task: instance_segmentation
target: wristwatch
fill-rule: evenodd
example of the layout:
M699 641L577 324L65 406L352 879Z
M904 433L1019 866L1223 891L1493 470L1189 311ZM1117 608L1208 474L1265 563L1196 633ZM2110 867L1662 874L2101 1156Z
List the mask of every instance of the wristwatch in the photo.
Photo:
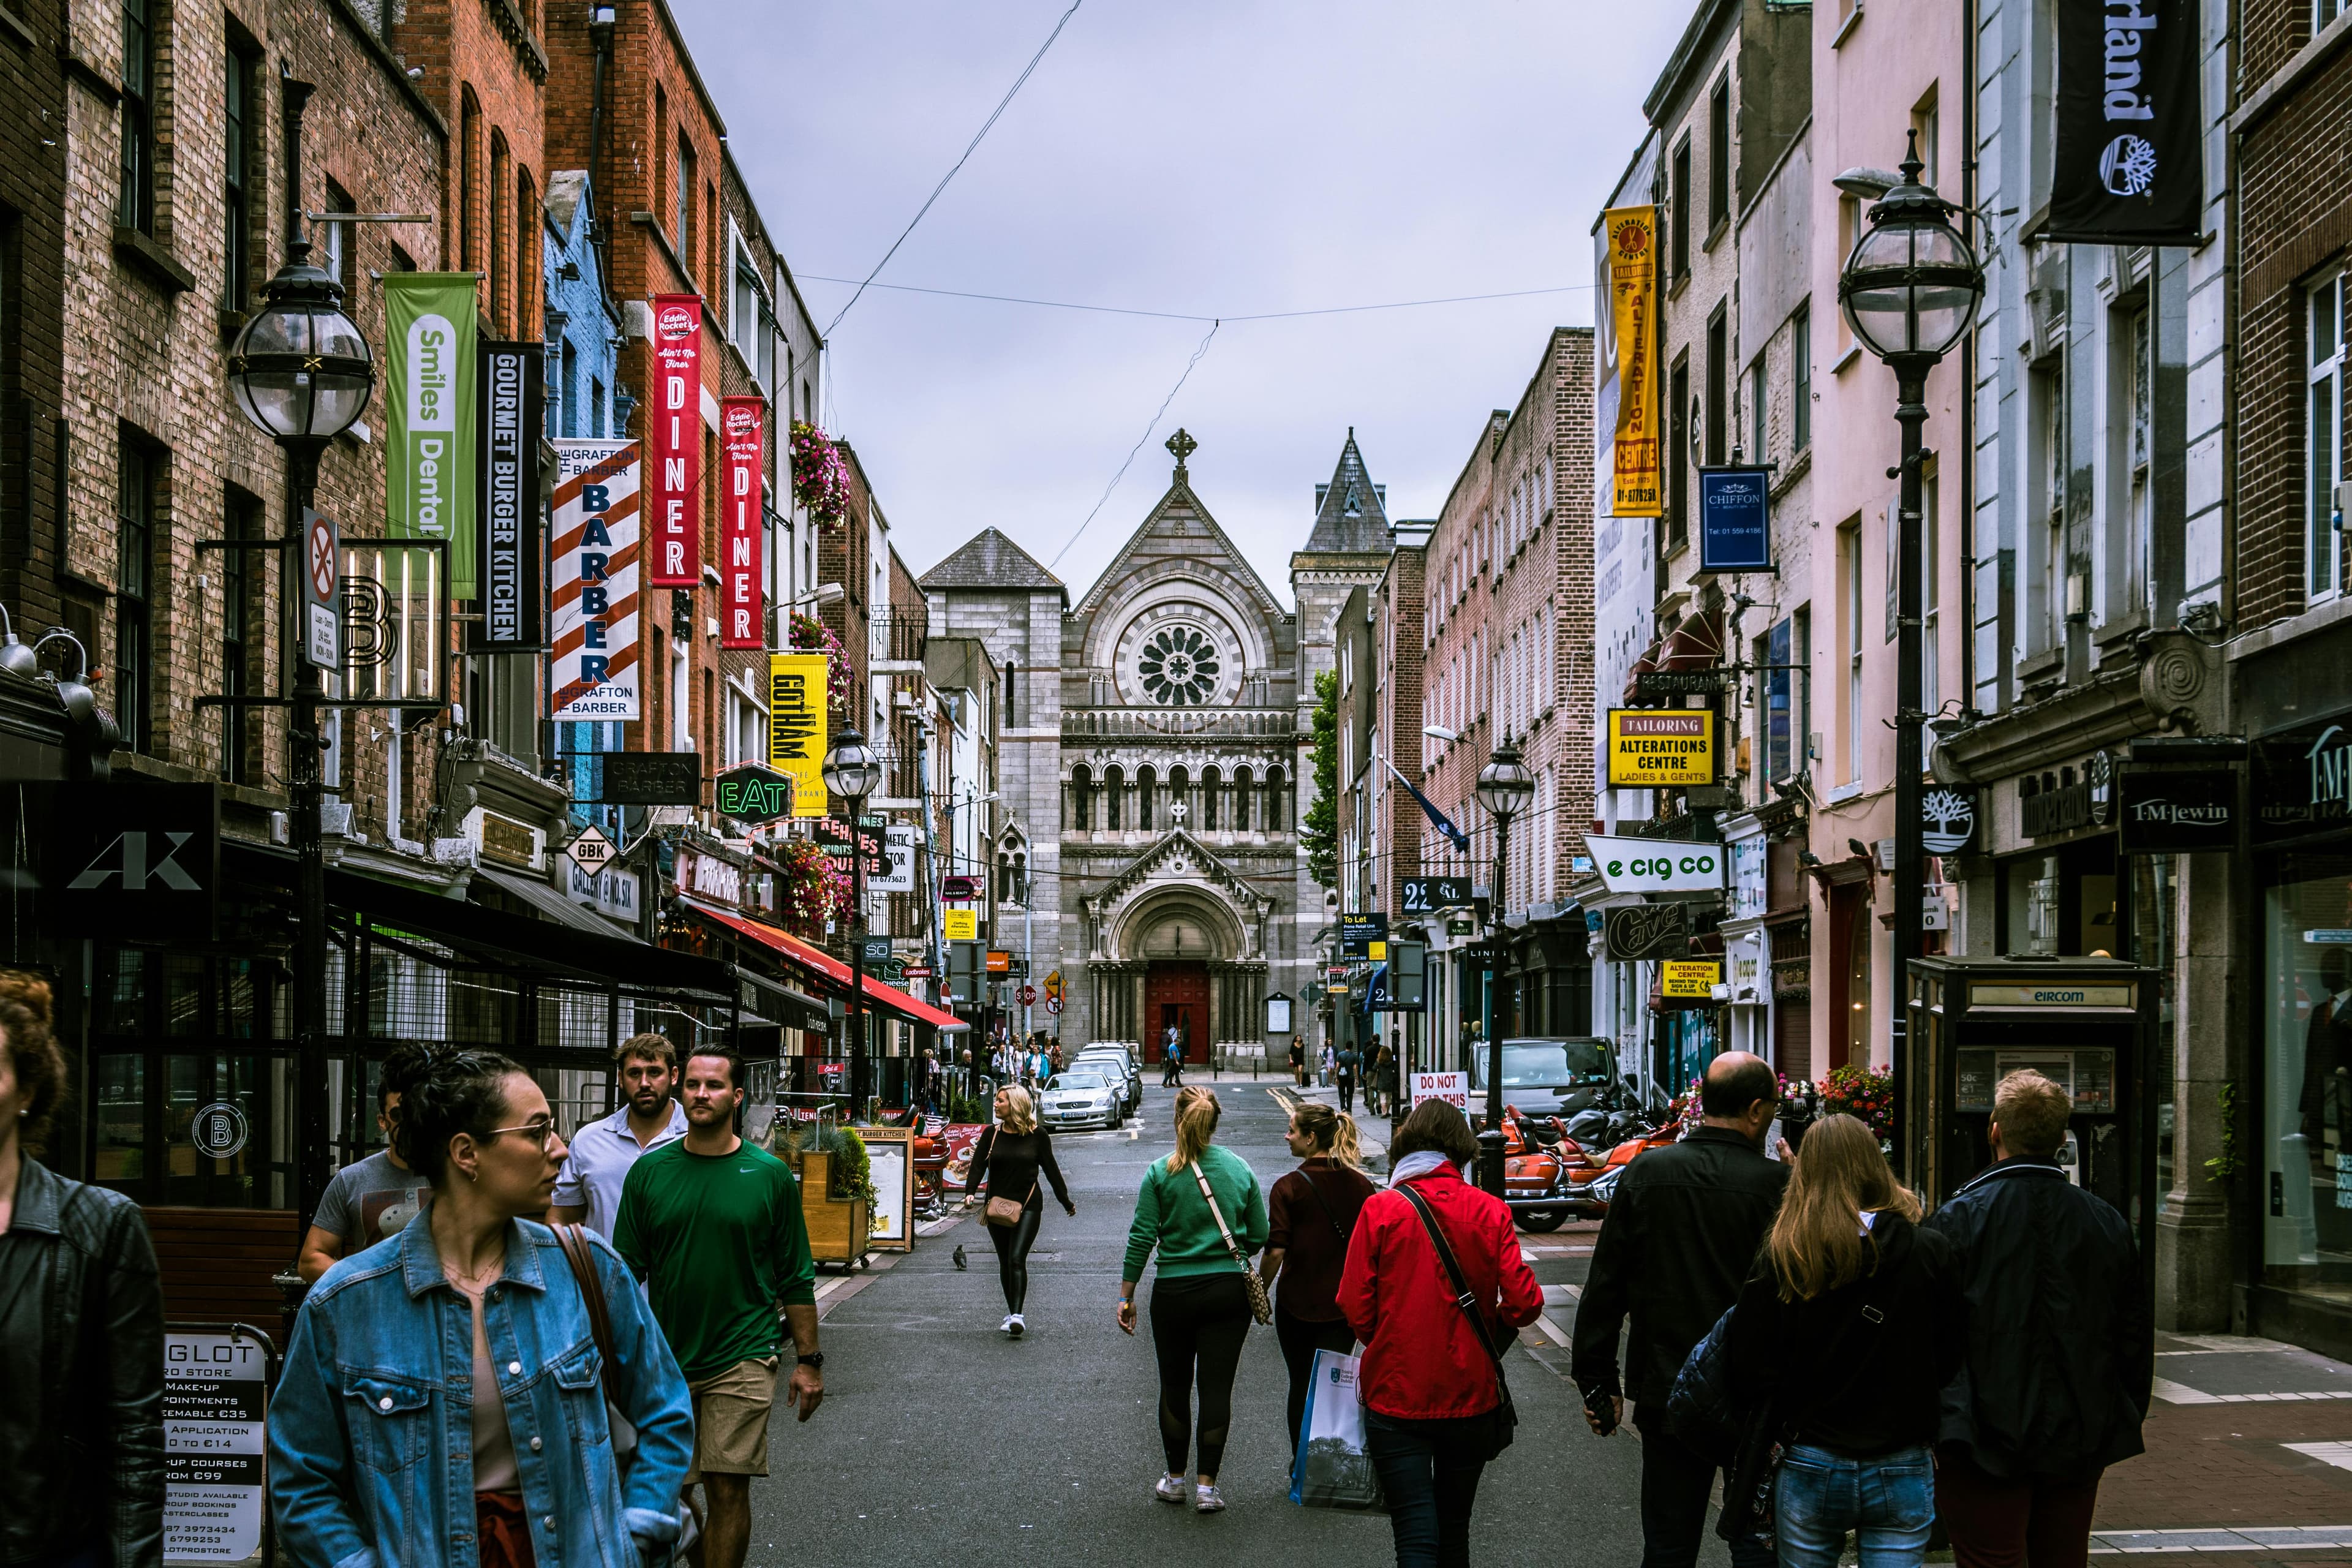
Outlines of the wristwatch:
M822 1352L798 1355L797 1363L816 1370L821 1370L824 1364L824 1357Z

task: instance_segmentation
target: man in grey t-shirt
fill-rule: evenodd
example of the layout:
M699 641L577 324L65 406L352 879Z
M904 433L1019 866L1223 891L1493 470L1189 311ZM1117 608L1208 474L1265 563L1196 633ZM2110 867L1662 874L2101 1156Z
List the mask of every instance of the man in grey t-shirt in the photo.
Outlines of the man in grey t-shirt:
M386 1148L341 1168L331 1182L303 1241L297 1268L306 1283L314 1283L332 1264L396 1233L420 1210L430 1184L401 1161L392 1145L401 1096L425 1064L425 1052L418 1047L405 1046L396 1048L383 1062L378 1090L378 1128L387 1140Z

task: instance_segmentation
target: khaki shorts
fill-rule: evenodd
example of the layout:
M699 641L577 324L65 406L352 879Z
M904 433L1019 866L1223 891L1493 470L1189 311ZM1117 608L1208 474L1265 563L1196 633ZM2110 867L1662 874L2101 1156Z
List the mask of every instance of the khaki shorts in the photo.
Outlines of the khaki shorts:
M776 1388L779 1357L747 1359L712 1377L689 1384L696 1430L695 1449L686 1484L691 1484L706 1472L766 1477L769 1426Z

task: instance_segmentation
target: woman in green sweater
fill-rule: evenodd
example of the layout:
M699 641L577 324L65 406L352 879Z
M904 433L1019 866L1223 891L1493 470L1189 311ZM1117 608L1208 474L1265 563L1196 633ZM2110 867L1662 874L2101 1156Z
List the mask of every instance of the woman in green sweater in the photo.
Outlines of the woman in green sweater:
M1149 1168L1139 1189L1123 1269L1118 1323L1131 1336L1136 1323L1135 1292L1145 1265L1156 1247L1160 1258L1150 1302L1151 1333L1160 1377L1160 1422L1168 1467L1154 1491L1161 1500L1181 1506L1185 1500L1185 1468L1192 1439L1192 1405L1198 1367L1198 1482L1192 1500L1200 1513L1218 1511L1225 1506L1215 1483L1231 1419L1232 1388L1252 1314L1244 1279L1250 1256L1263 1249L1269 1235L1266 1205L1258 1179L1244 1159L1211 1143L1222 1110L1212 1089L1194 1085L1181 1089L1176 1100L1174 1152Z

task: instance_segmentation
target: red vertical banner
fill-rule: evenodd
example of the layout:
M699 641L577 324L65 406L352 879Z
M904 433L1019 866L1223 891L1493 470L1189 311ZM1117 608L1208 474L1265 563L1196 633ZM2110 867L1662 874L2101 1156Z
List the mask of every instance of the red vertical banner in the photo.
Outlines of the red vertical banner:
M645 555L648 586L693 587L701 580L700 528L698 501L701 442L701 380L699 367L702 320L701 300L696 295L658 295L652 300L654 394L646 425L648 460L646 478Z
M763 463L764 399L757 396L730 396L721 401L722 479L719 533L721 591L721 647L759 648L766 647L761 584L764 509L761 476Z

